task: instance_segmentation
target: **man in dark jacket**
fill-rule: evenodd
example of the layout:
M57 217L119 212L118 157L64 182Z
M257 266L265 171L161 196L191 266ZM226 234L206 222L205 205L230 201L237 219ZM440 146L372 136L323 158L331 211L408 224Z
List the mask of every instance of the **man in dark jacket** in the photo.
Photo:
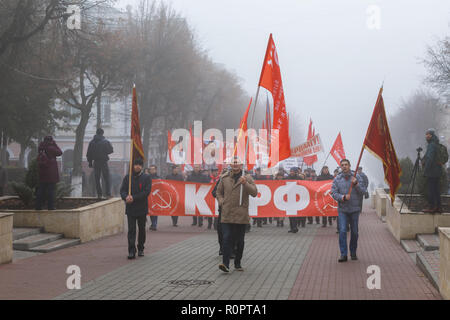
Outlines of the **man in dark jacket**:
M135 259L136 249L135 243L136 241L136 222L138 226L138 243L137 247L138 251L138 256L144 256L144 246L146 238L146 233L145 229L146 221L146 217L148 213L148 197L151 191L152 182L150 177L142 172L143 164L143 159L137 158L133 163L133 169L131 181L131 194L129 194L129 174L126 175L122 182L122 185L120 191L121 197L126 203L126 212L128 224L128 259Z
M184 179L182 175L180 173L180 167L178 166L173 166L172 169L172 173L166 176L166 180L183 181L184 181ZM179 216L171 216L173 225L175 227L177 227L178 217Z
M334 179L334 176L329 173L329 168L326 166L324 166L321 171L321 174L317 177L317 181L321 181L332 180ZM325 217L322 217L322 227L326 227L327 225L327 217L323 216ZM328 223L331 227L333 217L328 217Z
M89 144L86 156L89 163L89 167L94 168L95 178L97 193L98 198L102 198L103 193L102 188L100 181L102 175L105 183L105 194L108 199L111 195L110 181L109 166L108 168L109 154L114 153L113 148L110 142L103 136L104 130L100 128L96 130L96 134L93 139Z
M56 183L60 182L59 175L59 171L56 159L56 157L61 156L62 152L54 140L52 136L48 136L39 144L38 151L38 167L39 183L36 200L36 210L41 210L45 195L47 195L47 204L48 210L55 210L55 206L54 202Z
M156 165L152 165L148 168L150 169L143 170L148 172L148 174L152 180L156 180L161 178L160 177L157 173L157 167ZM149 229L152 231L157 231L158 216L156 216L150 215L151 225Z
M442 173L442 164L438 163L439 140L435 133L435 129L428 129L426 132L427 149L422 161L424 169L424 175L427 181L428 195L429 208L422 211L424 212L429 213L441 213L442 211L440 193L440 177Z
M4 194L8 179L8 177L6 169L3 168L1 164L0 165L0 197L4 195Z
M195 164L193 170L193 171L188 177L186 181L188 182L205 183L210 183L210 179L205 175L201 172L201 165L197 164ZM193 216L193 221L192 226L193 226L197 225L197 221L198 221L198 226L201 227L203 226L203 217L198 217L198 220L197 216Z
M289 233L297 233L298 231L298 225L301 224L303 228L304 227L306 222L306 217L289 217L290 227ZM295 167L291 167L289 175L284 179L287 180L302 180L300 176L299 175L299 168Z

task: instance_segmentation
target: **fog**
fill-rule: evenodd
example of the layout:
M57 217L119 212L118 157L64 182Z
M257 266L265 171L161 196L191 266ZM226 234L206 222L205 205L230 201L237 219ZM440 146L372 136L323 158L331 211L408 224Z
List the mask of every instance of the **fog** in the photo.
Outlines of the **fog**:
M298 124L306 129L311 117L316 131L320 134L327 153L340 130L347 156L355 166L380 87L384 81L384 99L388 119L399 107L401 100L423 86L425 71L421 61L425 54L427 46L449 33L450 0L371 0L283 0L273 1L261 0L229 1L206 0L173 0L168 3L185 17L196 32L199 42L209 53L213 60L226 66L240 77L242 85L249 95L255 95L269 34L273 34L279 57L288 112L300 114L302 121ZM369 165L369 177L373 177L377 184L383 180L381 163L373 170L374 157L365 151L361 166ZM368 10L374 4L380 11L379 29L367 26L373 16ZM123 8L131 4L135 10L139 0L119 0L117 6ZM321 153L316 169L322 165L325 155ZM337 166L331 156L327 163L332 167ZM260 96L265 98L265 92Z

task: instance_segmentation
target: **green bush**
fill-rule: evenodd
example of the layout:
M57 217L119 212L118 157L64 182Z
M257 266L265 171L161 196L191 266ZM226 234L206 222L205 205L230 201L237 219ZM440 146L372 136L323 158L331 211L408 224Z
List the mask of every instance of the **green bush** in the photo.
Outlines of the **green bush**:
M24 183L11 182L11 186L12 188L19 198L25 205L26 206L30 206L34 200L35 196L33 189L28 186Z
M60 182L56 184L55 196L56 200L61 199L65 197L69 197L74 188L70 185L67 184L63 182Z

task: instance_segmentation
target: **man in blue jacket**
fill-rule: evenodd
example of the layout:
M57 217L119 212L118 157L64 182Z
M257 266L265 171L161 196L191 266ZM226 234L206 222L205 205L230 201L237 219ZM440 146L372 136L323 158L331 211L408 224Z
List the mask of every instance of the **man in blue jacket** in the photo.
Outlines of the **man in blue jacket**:
M146 238L146 233L145 229L146 221L146 217L148 213L148 197L151 191L152 183L150 176L144 173L143 172L143 159L138 158L133 161L133 169L131 181L131 195L129 195L129 175L127 174L123 180L120 191L121 197L126 203L126 212L128 224L128 259L135 259L136 249L135 243L136 241L136 222L138 226L138 256L144 256L144 245Z
M350 242L350 254L352 260L357 260L356 249L357 251L358 227L359 215L361 211L360 201L366 191L366 187L360 175L358 173L354 178L353 173L350 169L350 161L344 158L340 163L342 170L343 171L334 178L331 191L333 197L338 203L339 244L341 255L338 261L343 262L347 261L347 254L348 250L347 245L347 225L350 224L351 235ZM350 195L348 194L352 186L352 189Z

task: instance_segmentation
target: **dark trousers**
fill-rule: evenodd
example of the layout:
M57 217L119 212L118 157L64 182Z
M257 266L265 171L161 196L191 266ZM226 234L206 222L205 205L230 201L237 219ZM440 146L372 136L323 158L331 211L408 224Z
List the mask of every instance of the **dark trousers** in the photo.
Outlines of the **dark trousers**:
M209 217L207 218L208 222L208 228L211 228L213 223L213 217Z
M199 217L195 216L193 217L193 221L192 225L197 225L197 221L198 221L198 225L201 226L203 225L203 217Z
M311 224L313 223L313 217L307 217L308 219L308 223ZM316 216L315 219L317 224L321 223L320 222L320 217Z
M327 217L322 217L322 223L325 227L327 224L327 218L328 218L328 223L331 227L332 223L332 217Z
M138 227L138 243L137 247L139 251L144 251L144 246L146 239L146 233L145 229L146 223L146 215L141 216L137 217L127 215L128 227L128 249L129 253L134 254L136 253L136 248L135 244L136 240L136 223Z
M151 223L151 227L157 228L158 216L150 216Z
M300 226L305 227L306 221L306 217L298 217L297 220L298 226L302 225Z
M296 217L289 217L290 229L292 231L298 231L298 218Z
M174 226L177 225L178 221L178 216L172 216L171 219L172 217L172 222Z
M241 266L241 261L243 253L244 247L245 231L247 225L241 224L222 223L223 243L223 264L229 268L230 257L232 253L233 249L233 245L236 245L235 258L234 262L236 266Z
M0 196L1 198L4 194L4 188L2 187L0 187Z
M440 186L440 179L439 177L433 178L429 177L427 178L428 192L428 198L430 206L432 209L441 207Z
M109 169L108 164L106 161L94 161L94 171L95 179L97 194L98 197L102 197L103 193L102 194L101 177L102 177L105 184L105 195L109 197L111 196L110 179Z
M219 250L219 251L223 253L223 233L221 219L221 209L219 206L219 216L217 220L217 224L216 228L218 236Z
M42 210L42 206L46 199L47 203L47 206L48 210L54 210L55 208L54 202L55 194L55 189L56 183L40 183L38 189L37 188L36 205L36 210Z

